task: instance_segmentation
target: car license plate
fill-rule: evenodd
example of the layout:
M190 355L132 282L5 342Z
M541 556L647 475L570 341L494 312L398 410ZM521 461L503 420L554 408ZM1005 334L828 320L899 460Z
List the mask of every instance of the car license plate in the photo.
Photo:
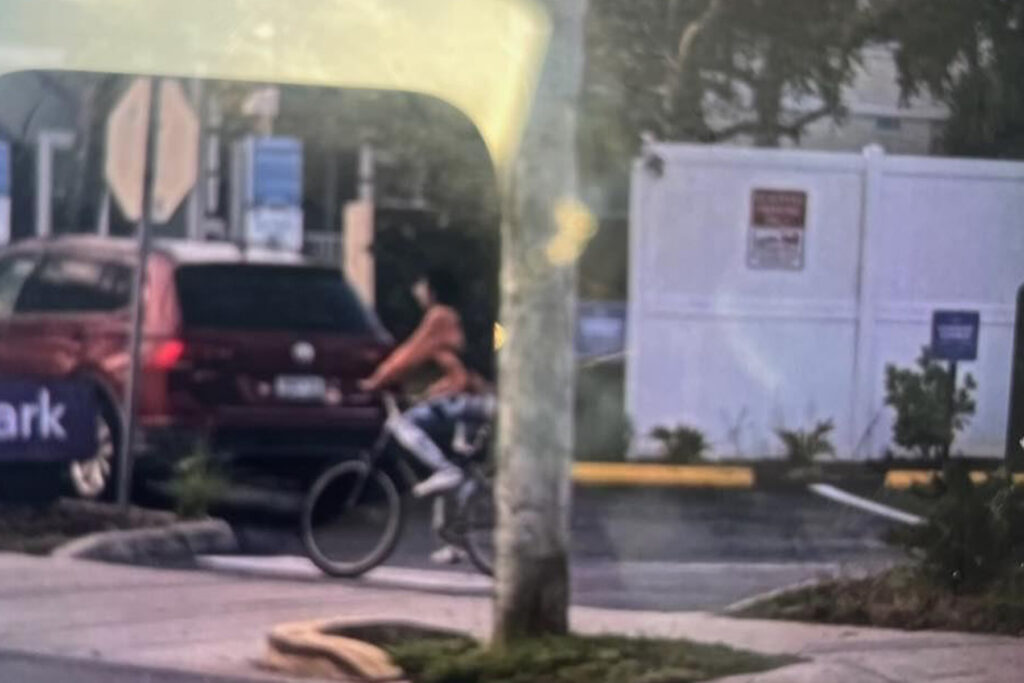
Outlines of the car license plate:
M326 380L322 377L316 376L283 375L277 377L275 381L275 395L280 399L296 401L316 401L324 399L326 392Z

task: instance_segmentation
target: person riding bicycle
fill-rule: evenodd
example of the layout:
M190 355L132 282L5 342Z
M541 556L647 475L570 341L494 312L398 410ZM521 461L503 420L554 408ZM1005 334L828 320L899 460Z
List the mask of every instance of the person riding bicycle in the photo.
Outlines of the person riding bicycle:
M425 497L453 490L462 484L465 476L462 469L452 462L432 435L450 434L456 425L484 426L493 419L496 403L494 395L481 377L468 369L462 359L466 344L461 318L454 307L459 291L458 281L447 271L434 268L417 280L412 289L413 296L424 311L423 319L411 336L385 359L371 376L360 383L361 390L380 391L400 381L424 366L433 365L442 375L427 388L425 398L388 424L389 431L401 445L433 472L430 476L413 488L414 496ZM443 548L436 554L438 562L457 559L451 549Z

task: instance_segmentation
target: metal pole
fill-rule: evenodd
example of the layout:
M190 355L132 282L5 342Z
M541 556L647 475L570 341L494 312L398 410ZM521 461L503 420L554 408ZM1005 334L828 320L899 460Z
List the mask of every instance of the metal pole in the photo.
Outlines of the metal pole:
M357 195L359 200L364 201L373 202L375 197L375 154L372 142L367 138L359 145L358 160L358 167L357 178L358 184Z
M151 85L144 171L142 207L140 219L137 228L137 262L132 293L132 325L130 339L130 362L125 404L119 468L118 504L125 512L130 504L134 445L135 441L136 416L140 379L140 362L145 306L144 300L147 268L150 246L150 227L153 186L156 163L157 140L160 123L160 102L161 78L153 78Z
M204 144L206 132L206 118L203 104L204 98L203 82L199 78L194 78L190 81L189 90L190 98L197 115L200 127L198 144L200 149L197 162L199 167L197 171L196 181L189 194L186 217L186 237L191 240L201 239L202 235L202 225L204 221L206 201L203 195L206 188L205 177L206 177L204 160L205 154Z

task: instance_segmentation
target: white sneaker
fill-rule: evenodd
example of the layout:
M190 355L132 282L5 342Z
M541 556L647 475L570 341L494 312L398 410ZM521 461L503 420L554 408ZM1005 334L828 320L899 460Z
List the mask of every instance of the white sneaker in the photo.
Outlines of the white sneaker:
M436 472L425 480L414 487L413 492L414 496L418 498L423 498L457 488L464 481L464 474L459 468L453 467L449 467Z
M464 560L466 556L465 551L450 545L446 545L441 548L433 552L430 556L430 561L435 564L448 565L458 564Z

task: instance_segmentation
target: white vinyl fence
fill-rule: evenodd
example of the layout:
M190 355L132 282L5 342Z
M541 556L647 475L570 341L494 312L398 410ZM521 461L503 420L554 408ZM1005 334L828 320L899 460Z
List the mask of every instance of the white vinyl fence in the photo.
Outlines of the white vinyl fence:
M627 409L641 438L655 426L685 423L702 429L713 443L716 457L760 457L780 454L775 428L805 428L822 418L836 421L834 440L841 457L878 457L891 443L891 416L883 401L885 364L911 365L928 340L933 309L979 310L981 317L979 360L960 366L979 380L977 414L955 449L974 455L1002 455L1006 429L1015 298L1024 277L1024 164L936 158L891 157L874 148L857 155L657 144L649 147L634 168L631 207L631 286L628 321ZM639 438L638 453L650 451L650 441Z

